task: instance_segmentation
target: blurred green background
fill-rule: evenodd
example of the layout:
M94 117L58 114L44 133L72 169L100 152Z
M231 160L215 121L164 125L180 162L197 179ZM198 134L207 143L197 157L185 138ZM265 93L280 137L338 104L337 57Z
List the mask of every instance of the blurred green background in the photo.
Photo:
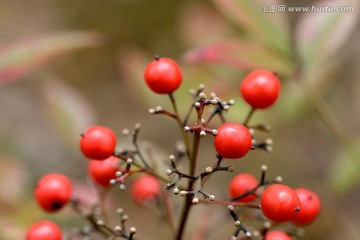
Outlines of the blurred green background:
M273 153L253 152L241 160L228 162L240 172L248 171L258 175L261 164L268 164L269 177L282 176L285 184L294 187L307 187L318 193L323 203L322 214L314 224L306 228L304 239L359 239L360 137L360 41L359 0L292 1L270 0L249 1L245 0L180 1L158 0L95 0L79 1L57 0L0 0L0 227L0 239L21 239L28 226L35 221L45 218L54 220L66 231L86 223L68 209L56 214L44 214L36 205L32 196L32 190L38 178L49 172L63 172L72 178L78 193L93 199L93 191L87 187L86 160L78 149L79 133L93 124L105 125L112 128L120 138L122 129L131 128L138 122L142 123L141 142L155 147L156 159L163 162L174 150L174 143L182 137L174 122L161 116L148 116L147 109L158 105L170 107L167 97L152 94L143 83L143 69L155 54L176 59L184 72L184 84L175 94L181 109L185 112L191 102L188 91L204 82L207 94L215 90L222 99L234 99L236 104L226 116L228 120L242 121L249 109L239 96L238 88L243 76L253 69L263 67L277 72L282 80L282 94L277 104L269 109L257 112L251 123L265 122L273 126L271 137L275 143ZM137 226L139 239L169 239L169 230L160 227L165 223L154 220L157 216L153 211L134 205L127 194L112 188L108 206L109 210L124 207L130 218L130 225ZM234 231L231 220L223 207L213 207L210 216L211 234L205 239L228 239ZM220 199L227 197L227 185L234 174L215 174L206 187ZM349 12L291 12L287 6L351 6L354 10ZM200 169L214 162L211 136L202 143L199 163ZM199 206L195 210L187 231L187 239L193 239L202 219L210 217L201 211L207 206ZM125 139L119 139L119 150L129 145ZM270 136L260 132L256 137L264 139ZM285 4L285 13L279 10Z

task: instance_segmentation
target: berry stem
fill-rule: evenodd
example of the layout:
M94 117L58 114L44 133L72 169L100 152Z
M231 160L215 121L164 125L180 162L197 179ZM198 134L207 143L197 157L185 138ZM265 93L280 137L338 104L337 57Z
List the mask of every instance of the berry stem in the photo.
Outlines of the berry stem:
M243 123L244 126L247 126L256 109L255 108L251 108L251 109L248 114L244 122Z
M179 116L180 116L178 110L176 103L176 101L174 97L173 93L170 93L169 95L174 112L176 115L175 119L177 122L180 128L183 138L186 148L186 153L189 159L191 158L190 145L190 141L187 134L186 133L183 129L183 124Z

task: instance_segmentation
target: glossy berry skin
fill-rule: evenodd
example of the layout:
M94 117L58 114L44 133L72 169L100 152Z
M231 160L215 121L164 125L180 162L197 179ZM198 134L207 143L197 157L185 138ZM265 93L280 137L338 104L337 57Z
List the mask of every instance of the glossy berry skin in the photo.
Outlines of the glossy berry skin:
M102 160L107 158L113 155L115 149L116 143L116 137L113 131L107 127L99 126L93 126L89 128L81 135L80 146L82 152L86 157L91 159Z
M243 125L235 123L226 123L222 125L218 128L218 131L214 141L215 148L218 154L225 158L234 159L240 158L246 155L251 148L252 141L252 137L248 129Z
M135 201L137 203L141 205L145 204L150 201L157 197L160 193L160 185L158 179L150 175L143 175L135 180L132 185L131 191L132 197Z
M258 185L258 181L257 180L253 175L246 173L241 173L243 174L239 174L232 179L229 186L229 190L230 194L233 198L245 193L250 190L254 188ZM256 196L251 194L241 198L236 201L241 202L251 202L257 199L257 197Z
M316 219L320 212L321 206L321 202L318 196L313 192L307 189L303 188L298 188L294 190L297 194L300 200L301 204L301 210L292 220L292 222L296 225L301 226L305 226L310 224Z
M268 231L265 235L265 239L263 240L291 240L292 238L284 232L279 230L272 230Z
M40 207L44 210L48 212L54 212L61 209L65 205L69 202L72 196L72 185L70 180L64 175L56 173L49 173L41 178L38 183L35 189L35 197Z
M92 179L97 183L105 187L111 186L110 185L110 180L115 178L115 173L120 170L119 167L119 159L113 156L110 156L110 157L104 160L90 160L88 166L88 172Z
M62 232L60 228L54 223L50 221L46 220L44 220L36 223L31 226L28 230L26 234L26 240L62 240Z
M245 101L255 109L263 109L269 107L274 104L278 97L280 92L280 82L278 78L274 73L264 69L257 69L252 72L245 77L242 82L240 86L240 91Z
M180 69L176 62L171 59L167 58L156 58L155 60L148 64L145 70L144 75L145 81L150 89L154 92L160 94L167 94L171 93L177 89L181 85L182 79L182 74Z
M299 198L294 190L287 186L280 184L273 184L266 188L263 193L261 197L261 208L264 215L269 219L276 222L284 222L292 220L299 212L301 208L301 204Z

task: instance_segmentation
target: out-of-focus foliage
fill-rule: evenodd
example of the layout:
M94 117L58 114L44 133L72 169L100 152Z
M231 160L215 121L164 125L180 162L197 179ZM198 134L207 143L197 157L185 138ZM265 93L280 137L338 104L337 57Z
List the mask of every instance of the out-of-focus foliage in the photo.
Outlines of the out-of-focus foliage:
M276 105L268 110L255 113L254 123L264 121L273 125L274 152L270 155L262 153L252 155L234 164L237 170L256 172L261 164L268 164L270 176L282 175L286 183L294 187L308 187L319 193L324 204L321 218L307 229L305 239L356 239L360 233L357 225L360 172L359 148L360 124L359 100L360 92L358 65L360 61L358 46L360 40L358 0L333 1L229 0L197 1L140 0L78 1L37 1L3 0L0 4L0 85L0 156L1 174L0 189L9 189L0 194L1 225L6 227L0 234L1 239L20 239L26 228L34 221L45 218L55 219L66 230L82 225L82 221L69 211L49 216L38 209L32 197L32 187L40 175L50 171L67 173L75 180L77 190L92 199L92 191L86 183L86 161L77 149L77 137L89 124L102 124L113 128L120 137L122 128L131 128L136 121L143 124L140 138L162 147L157 161L161 163L173 150L173 142L181 138L172 121L146 115L148 107L169 106L166 96L157 96L147 89L143 81L143 69L155 54L176 59L184 71L184 82L176 95L181 110L186 111L191 100L187 90L205 82L209 93L215 90L222 99L235 99L236 104L226 117L230 120L241 121L248 109L239 96L238 87L243 76L254 68L263 67L277 72L282 80L282 94ZM161 224L146 218L155 216L151 212L135 206L127 196L114 189L114 198L109 198L109 208L124 207L139 232L139 238L156 239L169 237L166 230L152 231ZM354 12L266 13L261 8L270 4L292 6L333 5L354 6ZM206 167L213 154L211 141L204 141L202 156ZM220 216L213 225L220 231L208 239L219 239L230 230L217 222L225 220ZM189 232L193 231L201 221L191 220ZM227 189L217 189L219 197L226 198ZM221 182L226 186L230 177L224 176ZM127 140L120 139L119 150ZM15 187L7 181L16 182Z

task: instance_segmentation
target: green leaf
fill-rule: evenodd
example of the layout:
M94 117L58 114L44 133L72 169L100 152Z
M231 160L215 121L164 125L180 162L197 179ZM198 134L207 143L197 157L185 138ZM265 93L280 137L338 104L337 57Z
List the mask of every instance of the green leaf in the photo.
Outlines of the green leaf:
M40 36L36 36L18 41L5 46L4 43L0 48L0 84L19 79L32 73L44 66L70 52L80 49L98 46L101 42L101 38L99 34L95 32L79 31L69 31L65 32L52 33Z
M347 40L357 24L358 16L355 12L335 12L323 11L321 12L311 12L304 14L300 20L296 29L296 41L300 51L299 51L305 64L312 66L316 64L319 65L330 56L336 52ZM339 7L337 6L346 7L337 1L330 1L324 0L317 3L316 6ZM346 2L346 6L353 7L355 10L355 6L358 5L358 1L351 0Z
M67 84L60 79L54 76L45 76L44 84L42 89L44 113L45 113L48 119L60 138L67 146L72 147L77 146L80 133L97 122L95 114L90 104L87 100L81 93L81 92Z
M341 149L335 160L331 166L329 170L328 178L328 182L334 191L340 194L344 194L349 191L350 191L355 187L359 185L360 179L360 141L355 142L357 143L345 147Z

